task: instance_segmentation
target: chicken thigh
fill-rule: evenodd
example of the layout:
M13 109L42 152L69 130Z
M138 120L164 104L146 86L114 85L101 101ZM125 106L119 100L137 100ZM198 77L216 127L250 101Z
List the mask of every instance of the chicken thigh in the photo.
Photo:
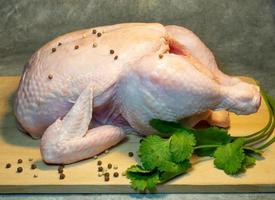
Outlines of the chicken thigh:
M125 132L134 131L144 135L154 133L148 122L151 118L156 118L169 121L182 121L193 126L201 120L207 120L211 124L225 127L229 125L228 110L237 114L249 114L257 111L260 104L260 96L258 87L244 82L237 78L228 76L219 71L213 55L194 33L182 27L174 26L165 26L155 23L128 23L83 30L63 35L51 41L35 52L25 67L16 96L14 107L15 115L20 126L34 138L41 138L41 151L44 161L48 163L62 163L67 164L91 157L118 143L126 136Z

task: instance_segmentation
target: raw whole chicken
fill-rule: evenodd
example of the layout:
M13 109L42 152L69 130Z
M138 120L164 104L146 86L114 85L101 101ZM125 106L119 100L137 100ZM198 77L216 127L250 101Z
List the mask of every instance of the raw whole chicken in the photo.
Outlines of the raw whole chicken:
M14 108L19 127L34 138L42 138L40 148L44 161L48 163L62 163L67 164L91 157L120 142L128 132L134 131L141 134L149 134L154 132L148 123L150 119L155 118L170 121L181 121L192 127L202 120L207 120L210 124L223 127L229 127L228 110L237 114L249 114L258 111L261 99L258 87L244 82L235 77L230 77L222 73L218 68L212 53L195 34L185 28L177 26L166 26L156 23L126 23L83 30L66 34L51 41L35 52L25 67L16 96Z

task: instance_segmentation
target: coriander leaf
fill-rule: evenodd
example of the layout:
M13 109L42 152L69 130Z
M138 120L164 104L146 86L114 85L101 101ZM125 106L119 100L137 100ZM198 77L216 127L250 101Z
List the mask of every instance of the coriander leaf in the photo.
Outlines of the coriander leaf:
M246 155L244 160L243 161L242 165L244 165L242 166L246 168L251 166L255 164L256 160L256 158L255 157Z
M152 170L156 168L157 168L161 171L166 171L173 172L177 170L177 166L176 163L172 162L171 158L171 154L169 150L169 141L168 139L164 139L156 135L148 135L141 143L139 149L139 155L141 162L143 166L146 170Z
M224 170L225 173L230 175L238 173L242 166L242 163L245 157L245 155L242 147L243 147L245 141L243 138L239 138L234 141L234 142L218 147L216 151L214 153L214 159L215 157L214 163L217 168L220 169Z
M220 145L229 143L232 139L228 133L229 132L225 129L215 127L211 127L209 128L197 130L193 130L193 132L195 136L197 142L197 146L204 145ZM217 149L215 148L201 148L195 150L195 154L196 154L199 156L213 156L214 152Z
M215 127L211 127L205 129L195 130L194 133L197 141L197 145L202 145L219 144L226 144L230 142L231 140L231 138L226 129Z
M247 168L252 166L255 165L256 160L255 157L247 155L246 155L242 163L242 166L240 170L238 171L243 172L245 172Z
M162 172L160 175L160 183L163 183L168 181L177 176L187 172L187 171L191 166L190 162L188 161L190 160L186 160L177 164L178 167L177 171L173 172Z
M149 123L154 129L163 134L165 134L162 136L168 136L168 137L172 135L173 133L179 129L183 128L179 123L167 121L162 120L158 119L151 119Z
M152 192L156 191L156 186L158 182L159 184L159 173L157 170L151 171L146 170L141 167L142 166L136 165L134 165L127 169L127 170L126 174L127 178L131 180L131 187L135 190L139 191L140 192L145 192L146 190L150 190L148 191Z
M194 135L184 130L179 130L173 134L170 139L170 150L172 158L173 161L177 163L180 162L181 162L191 157L193 152L193 147L196 143L196 141Z

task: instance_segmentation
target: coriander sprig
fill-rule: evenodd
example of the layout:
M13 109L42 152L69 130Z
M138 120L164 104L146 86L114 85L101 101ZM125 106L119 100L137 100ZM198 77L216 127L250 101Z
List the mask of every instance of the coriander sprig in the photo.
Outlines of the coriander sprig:
M142 165L134 165L127 169L127 176L131 181L132 188L140 192L144 192L148 191L152 192L156 191L156 185L164 183L182 174L187 173L191 166L190 159L193 153L199 156L209 156L214 158L214 163L215 167L222 170L227 174L231 175L243 172L249 167L255 164L256 160L255 154L262 155L262 150L275 142L275 136L268 140L274 131L275 125L274 112L275 114L275 101L271 96L267 96L265 92L261 91L264 100L268 108L269 120L266 126L261 130L247 136L237 137L230 136L227 130L222 128L212 127L204 129L199 129L187 128L178 123L154 119L149 122L151 126L158 131L158 135L150 135L143 139L140 145L138 153ZM268 141L263 144L258 144L264 141Z

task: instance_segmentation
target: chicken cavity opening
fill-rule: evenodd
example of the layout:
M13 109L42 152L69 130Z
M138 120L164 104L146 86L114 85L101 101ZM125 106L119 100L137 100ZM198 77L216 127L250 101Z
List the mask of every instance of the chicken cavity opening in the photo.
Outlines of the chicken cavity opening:
M187 56L188 54L188 53L183 46L174 40L170 39L169 42L169 53L178 55Z

